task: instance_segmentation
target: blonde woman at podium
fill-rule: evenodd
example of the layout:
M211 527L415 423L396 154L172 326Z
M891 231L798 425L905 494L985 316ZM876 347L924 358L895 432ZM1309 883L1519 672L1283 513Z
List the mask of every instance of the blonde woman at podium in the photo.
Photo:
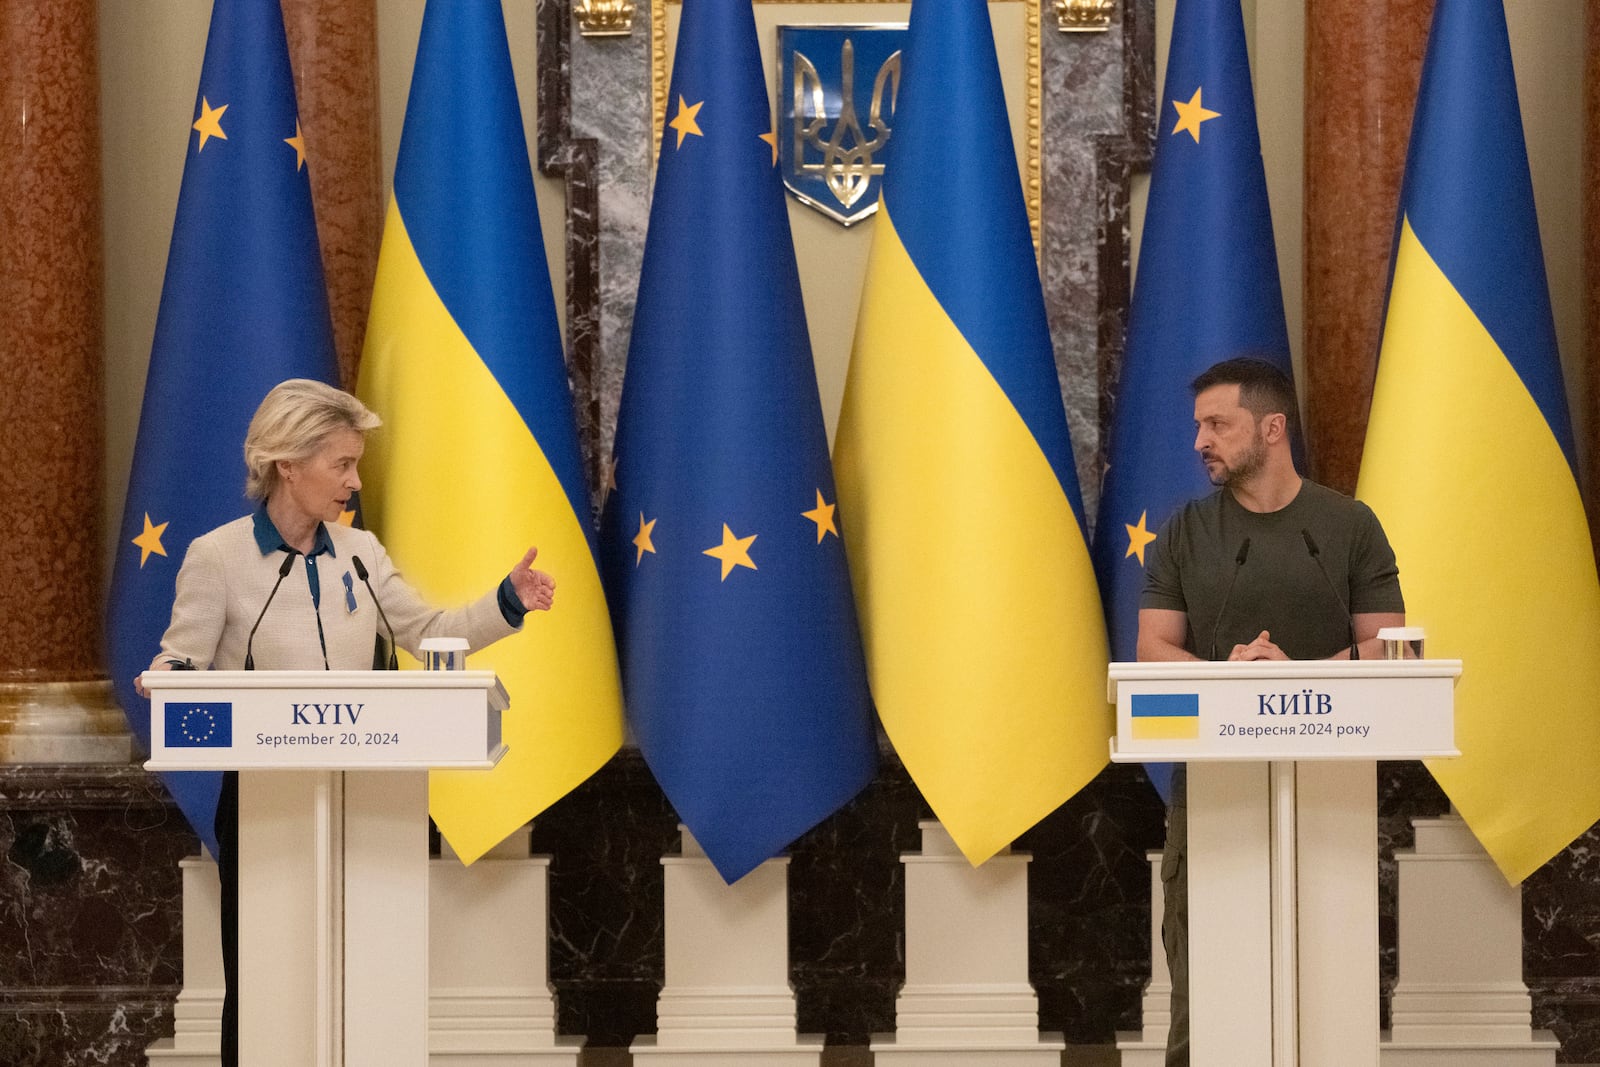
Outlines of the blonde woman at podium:
M444 611L430 606L406 583L373 533L344 525L353 495L362 487L358 471L367 435L381 420L354 396L313 380L291 379L271 389L254 414L245 437L246 496L259 503L253 512L200 536L190 544L178 575L171 621L151 669L361 670L373 667L381 616L392 629L394 643L416 654L421 640L430 636L464 636L475 650L519 630L527 613L551 608L554 579L532 567L538 551L530 547L498 586L464 607ZM215 824L222 891L222 937L226 993L223 1015L223 1065L237 1065L238 778L225 773Z
M1216 491L1178 509L1162 527L1149 550L1146 583L1140 602L1137 654L1139 660L1275 660L1361 657L1382 658L1379 628L1404 625L1404 606L1394 554L1375 515L1365 504L1303 478L1296 470L1290 442L1298 434L1298 409L1292 382L1276 366L1261 359L1239 358L1215 364L1193 381L1195 448ZM1162 874L1165 896L1163 938L1173 983L1171 1024L1166 1061L1168 1067L1188 1067L1187 827L1185 767L1175 767Z

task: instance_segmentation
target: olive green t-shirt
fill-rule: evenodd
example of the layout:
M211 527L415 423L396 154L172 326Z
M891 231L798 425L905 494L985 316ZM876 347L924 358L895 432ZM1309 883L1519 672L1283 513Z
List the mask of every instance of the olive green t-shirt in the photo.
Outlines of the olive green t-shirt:
M1277 512L1257 513L1243 508L1226 488L1186 505L1168 520L1151 546L1140 608L1184 611L1189 621L1185 648L1202 659L1226 659L1235 645L1251 643L1263 630L1292 660L1332 657L1350 644L1346 608L1350 614L1404 612L1395 556L1376 517L1365 504L1305 479L1294 500ZM1328 577L1324 579L1301 531L1311 534ZM1243 565L1236 562L1245 538L1250 541Z

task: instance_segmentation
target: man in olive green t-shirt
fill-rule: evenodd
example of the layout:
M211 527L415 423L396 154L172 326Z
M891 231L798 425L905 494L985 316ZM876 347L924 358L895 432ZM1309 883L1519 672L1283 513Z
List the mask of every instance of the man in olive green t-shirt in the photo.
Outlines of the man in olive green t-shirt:
M1162 527L1151 547L1140 608L1137 648L1138 660L1239 660L1336 658L1380 656L1379 628L1404 624L1404 608L1394 556L1378 521L1366 505L1301 477L1295 468L1289 442L1298 419L1292 384L1274 365L1257 359L1233 359L1214 365L1190 384L1194 395L1195 447L1217 492L1181 507ZM1174 774L1162 874L1165 896L1163 939L1173 980L1172 1017L1166 1060L1168 1067L1188 1067L1186 776L1181 765Z

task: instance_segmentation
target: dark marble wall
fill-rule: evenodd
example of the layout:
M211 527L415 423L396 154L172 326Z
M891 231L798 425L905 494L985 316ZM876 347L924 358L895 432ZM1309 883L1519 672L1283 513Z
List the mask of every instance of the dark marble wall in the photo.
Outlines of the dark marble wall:
M1600 917L1600 828L1599 824L1523 882L1524 980L1533 996L1533 1026L1552 1031L1562 1044L1558 1063L1600 1063ZM1448 800L1420 763L1381 763L1379 779L1380 912L1381 978L1385 999L1396 981L1397 885L1394 851L1411 848L1414 839L1411 819L1437 816L1449 810ZM1383 1008L1384 1027L1388 1025L1387 998Z
M178 861L199 846L157 780L133 767L0 767L0 1044L0 1065L7 1067L66 1067L143 1064L143 1048L172 1031L172 1006L181 984L181 899Z
M561 1031L588 1034L591 1044L620 1045L655 1029L655 996L663 977L661 854L676 847L676 819L637 752L625 752L534 823L533 849L551 855L551 974L560 999ZM1016 851L1030 852L1030 958L1044 1029L1066 1031L1069 1041L1109 1043L1113 1030L1138 1027L1138 995L1148 976L1149 869L1143 854L1162 842L1162 809L1139 769L1111 766L1085 790L1017 841ZM887 751L883 772L856 800L795 844L790 867L790 956L802 1032L825 1033L831 1043L865 1044L873 1033L893 1031L895 995L904 976L904 888L900 854L921 848L917 821L931 816L919 792Z
M181 986L181 892L177 860L195 853L196 841L156 781L135 768L18 768L0 768L0 925L0 1059L4 1067L135 1066L152 1040L172 1034L171 1005ZM590 1046L619 1047L655 1030L655 1000L664 972L661 856L676 847L676 818L638 754L628 750L534 823L532 848L551 860L550 974L560 1000L560 1032L587 1035ZM1080 1044L1110 1044L1115 1030L1138 1029L1138 997L1148 974L1148 868L1143 854L1162 839L1162 809L1138 767L1114 766L1018 841L1016 850L1030 852L1030 972L1040 999L1041 1026ZM790 867L790 954L801 1029L840 1045L860 1045L893 1027L895 998L904 971L902 851L917 851L926 804L887 752L882 773L864 794L795 844ZM1534 997L1535 1023L1562 1039L1561 1063L1600 1063L1600 987L1595 940L1600 937L1600 832L1592 831L1527 881L1524 888L1525 972ZM1394 763L1380 766L1381 971L1386 992L1395 980L1395 849L1411 847L1411 818L1440 815L1448 804L1420 764Z
M676 845L675 817L637 753L625 752L535 823L533 850L552 854L550 972L560 998L560 1030L587 1034L592 1045L626 1045L635 1034L655 1032L654 997L663 976L660 855ZM1161 847L1164 811L1140 768L1111 765L1083 791L1019 839L1015 850L1030 852L1030 976L1039 994L1041 1028L1063 1032L1072 1044L1111 1044L1116 1030L1139 1029L1139 995L1149 975L1147 850ZM790 955L802 1032L825 1033L832 1044L865 1044L871 1034L893 1030L894 997L903 978L904 889L899 854L919 849L918 820L929 817L926 804L888 751L879 779L852 803L795 844L790 869ZM1600 833L1598 826L1524 883L1525 978L1534 996L1534 1025L1552 1030L1564 1042L1559 1063L1600 1063ZM1411 819L1441 815L1449 805L1421 763L1385 763L1379 768L1380 968L1385 996L1396 981L1396 850L1412 847Z
M1596 826L1526 880L1523 885L1524 977L1534 996L1534 1025L1551 1030L1562 1043L1560 1063L1600 1063L1600 826Z

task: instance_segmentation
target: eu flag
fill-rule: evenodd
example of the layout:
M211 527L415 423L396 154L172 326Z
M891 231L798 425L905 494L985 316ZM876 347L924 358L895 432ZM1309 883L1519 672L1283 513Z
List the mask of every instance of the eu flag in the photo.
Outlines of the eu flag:
M249 419L269 388L288 377L336 380L335 356L309 185L306 144L298 120L286 39L278 0L215 0L151 355L107 612L108 650L115 691L136 736L149 748L150 704L133 690L133 678L152 661L170 617L178 566L191 539L251 509L243 493L242 445ZM214 772L181 772L163 776L174 798L207 847L216 854L213 824L221 774Z
M1113 661L1135 660L1139 601L1144 584L1146 554L1164 521L1184 502L1212 491L1195 451L1190 382L1211 364L1245 354L1270 361L1292 376L1290 355L1239 0L1178 0L1160 109L1148 205L1125 350L1106 449L1107 464L1095 533L1094 560L1105 608ZM1168 769L1150 768L1157 787L1165 792Z
M166 704L164 743L169 748L228 748L232 746L232 704L228 702L173 702Z
M1510 883L1520 882L1600 819L1600 716L1595 715L1595 693L1600 690L1600 588L1581 496L1504 11L1498 0L1442 0L1435 6L1400 199L1389 301L1357 493L1381 518L1398 561L1412 618L1426 627L1430 656L1463 659L1464 671L1456 692L1456 739L1461 758L1429 762L1429 769Z
M627 713L642 752L677 812L724 878L734 882L843 804L871 780L876 761L875 736L841 533L851 520L837 503L777 157L750 0L686 0L679 34L614 451L615 479L602 527L603 559L622 660Z

